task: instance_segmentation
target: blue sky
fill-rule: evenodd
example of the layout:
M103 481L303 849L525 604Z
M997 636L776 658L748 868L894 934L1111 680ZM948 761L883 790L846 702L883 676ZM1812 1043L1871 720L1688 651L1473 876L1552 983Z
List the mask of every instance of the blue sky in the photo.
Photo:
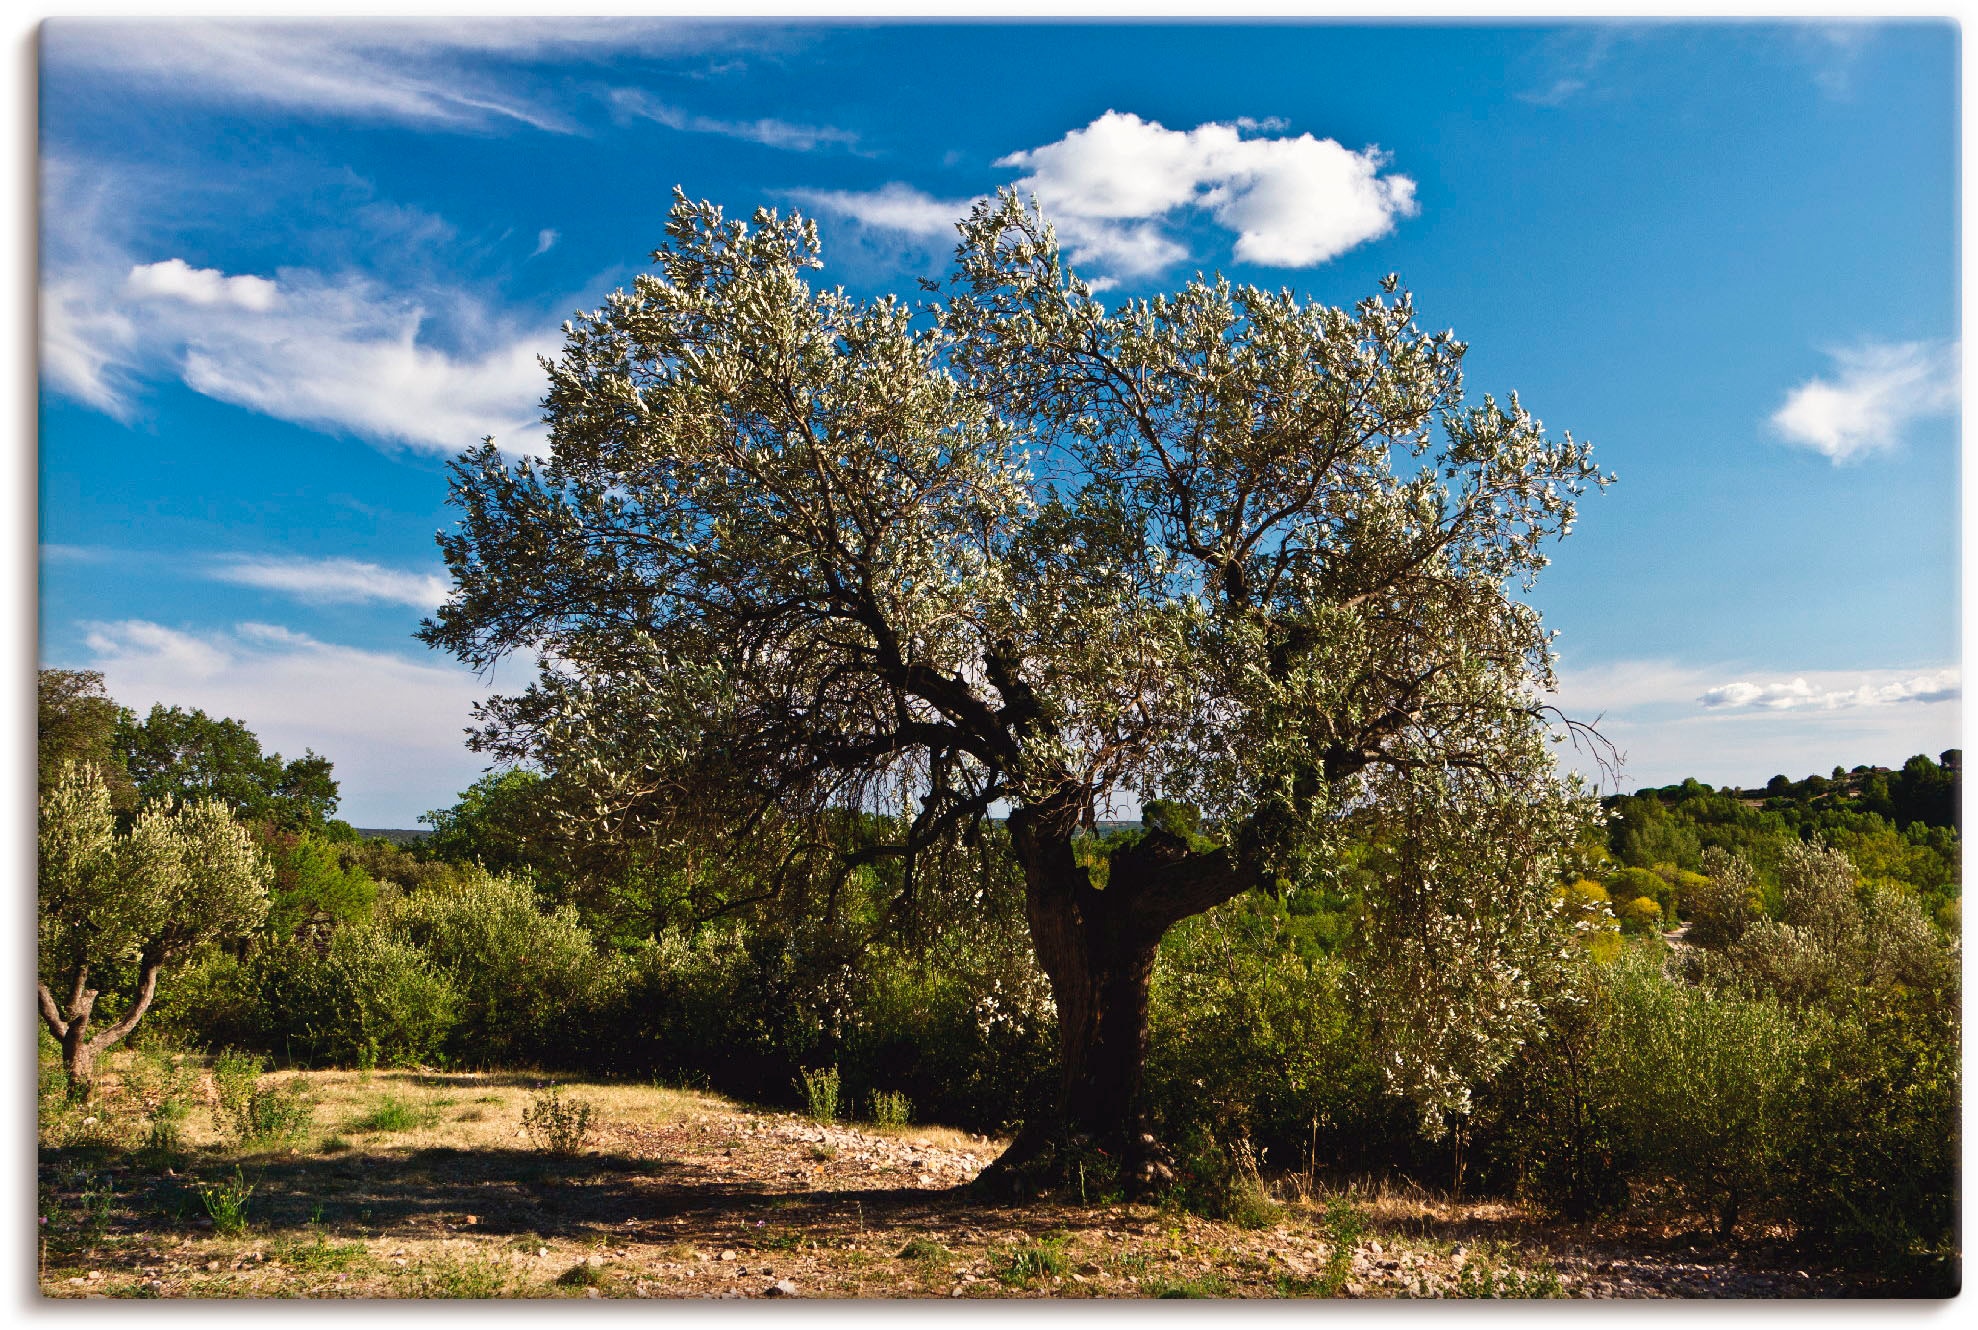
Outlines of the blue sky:
M335 761L350 820L404 827L478 776L460 733L489 686L410 637L445 587L432 536L446 523L444 460L488 432L519 452L539 445L537 354L556 350L560 321L641 270L675 184L743 215L761 203L818 217L831 281L871 295L940 273L968 199L1019 181L1052 211L1080 269L1120 298L1172 288L1202 268L1344 304L1400 272L1427 322L1465 338L1472 394L1515 391L1548 425L1589 439L1620 483L1589 501L1535 596L1559 635L1565 708L1602 726L1628 756L1623 789L1684 777L1750 785L1959 743L1958 32L1950 24L830 24L459 21L391 25L55 21L43 29L41 76L40 646L44 664L100 669L124 704L179 703L239 717L287 755L310 746Z

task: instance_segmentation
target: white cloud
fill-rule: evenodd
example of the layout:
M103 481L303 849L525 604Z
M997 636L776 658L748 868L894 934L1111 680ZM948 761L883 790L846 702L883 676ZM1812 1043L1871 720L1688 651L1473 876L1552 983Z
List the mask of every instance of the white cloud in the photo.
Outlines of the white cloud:
M1773 428L1789 442L1816 450L1839 463L1896 446L1905 427L1912 421L1955 409L1960 393L1960 349L1957 344L1913 342L1898 344L1870 344L1851 350L1830 352L1837 373L1833 379L1813 378L1793 389L1770 419Z
M465 748L464 731L472 722L470 707L494 689L463 668L324 642L273 624L239 624L229 631L187 632L140 620L86 624L87 668L103 671L109 694L141 714L155 703L193 707L243 721L268 748L293 758L309 747L332 760L343 798L338 815L357 825L409 827L420 812L453 803L455 795L478 777L485 763Z
M1100 267L1113 278L1154 275L1186 259L1189 251L1163 225L1189 209L1202 210L1236 235L1235 256L1242 261L1280 267L1311 267L1390 232L1398 218L1416 214L1415 183L1405 175L1383 174L1388 158L1375 147L1353 153L1331 139L1256 136L1285 128L1283 121L1240 119L1177 132L1129 113L1109 112L1051 144L1010 154L996 164L1027 169L1013 184L1022 194L1035 196L1075 263ZM945 201L895 181L871 192L799 191L799 199L876 227L929 237L948 232L975 200Z
M1777 711L1796 709L1834 710L1844 708L1878 706L1909 702L1927 703L1955 700L1961 697L1960 670L1951 668L1900 678L1863 681L1851 687L1817 686L1801 675L1785 681L1759 682L1742 680L1710 688L1696 699L1707 708L1758 708Z
M954 235L955 224L970 211L976 199L942 200L897 181L870 192L822 190L793 190L790 194L800 202L849 217L867 226L928 238Z
M1555 703L1576 720L1594 721L1625 758L1622 774L1609 786L1626 790L1670 783L1692 776L1713 784L1753 787L1779 771L1800 775L1864 763L1895 766L1914 753L1935 753L1959 743L1961 728L1961 674L1957 668L1806 671L1781 677L1663 659L1619 661L1592 667L1562 668ZM1591 777L1599 776L1589 756L1564 746L1561 759Z
M506 122L566 133L577 128L549 94L531 87L524 63L543 56L604 60L633 53L672 53L759 41L763 35L737 26L620 19L543 18L492 20L49 20L44 29L45 78L83 72L103 77L119 88L208 103L255 105L302 113L475 130Z
M495 317L460 292L426 291L425 299L389 290L362 276L284 269L279 284L256 277L232 276L172 259L133 266L122 282L108 282L102 269L76 271L51 282L44 296L43 364L54 387L122 418L132 414L131 382L169 372L202 394L297 424L451 455L489 434L510 451L538 450L544 437L538 408L545 382L536 356L556 350L556 336L548 330L534 334ZM467 345L446 351L420 338L433 313L428 302L442 306L442 326L470 337Z
M549 251L557 242L560 237L559 232L553 229L545 228L539 232L536 247L530 257L537 257Z
M821 147L853 148L860 138L855 132L830 126L800 124L769 118L742 121L721 119L687 111L656 100L638 89L617 89L611 95L612 105L625 114L646 118L676 131L714 134L793 151L811 151Z
M1209 123L1178 132L1132 114L1110 111L1053 144L1005 156L998 164L1029 168L1015 187L1035 197L1054 220L1076 219L1086 232L1071 245L1124 273L1156 271L1174 261L1164 247L1136 234L1123 241L1108 237L1117 223L1163 217L1188 206L1206 208L1220 224L1239 233L1234 250L1239 260L1282 267L1311 267L1392 231L1395 219L1416 214L1415 183L1404 175L1382 175L1388 157L1372 147L1356 153L1328 138L1246 137L1241 124Z
M389 569L367 562L342 557L317 560L243 556L226 561L209 572L215 580L280 592L311 603L386 602L424 610L434 609L445 600L451 585L445 577Z
M278 293L277 283L251 275L228 276L218 270L193 268L182 259L174 258L157 263L137 265L131 269L126 281L127 290L138 297L176 299L203 306L223 305L262 313L274 307Z

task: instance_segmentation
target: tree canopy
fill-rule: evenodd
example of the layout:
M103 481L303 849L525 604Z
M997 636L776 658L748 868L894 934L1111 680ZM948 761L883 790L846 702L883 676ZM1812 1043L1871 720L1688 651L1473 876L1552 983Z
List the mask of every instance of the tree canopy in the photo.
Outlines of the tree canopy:
M340 799L330 761L308 750L301 758L285 761L279 753L264 753L256 735L237 719L214 719L201 710L154 705L144 722L125 711L113 738L117 753L143 801L219 799L232 813L286 830L322 829Z
M1327 870L1341 828L1379 829L1385 951L1368 964L1442 1012L1439 1029L1398 1041L1397 1067L1431 1101L1456 1105L1476 1061L1475 1023L1515 1017L1526 943L1542 930L1554 856L1573 841L1588 807L1551 762L1549 635L1518 592L1531 586L1586 487L1605 483L1584 443L1549 436L1515 397L1466 404L1454 334L1423 331L1398 281L1347 311L1213 278L1108 311L1063 264L1051 228L1012 194L979 205L965 223L946 297L920 306L812 287L821 252L812 223L759 210L748 225L678 197L652 272L572 324L549 376L550 459L509 461L489 442L453 466L459 525L440 542L456 587L421 636L477 667L529 650L543 663L526 692L486 703L481 748L540 766L568 824L594 837L777 847L760 870L773 877L829 849L826 820L847 807L897 811L900 836L856 854L906 858L905 891L923 854L1006 809L1037 955L1054 988L1065 1074L1060 1127L1141 1153L1135 1111L1152 951L1169 925L1244 892ZM1102 883L1072 844L1122 791L1199 810L1199 837L1161 825L1112 849ZM1480 1041L1504 1055L1509 1026Z

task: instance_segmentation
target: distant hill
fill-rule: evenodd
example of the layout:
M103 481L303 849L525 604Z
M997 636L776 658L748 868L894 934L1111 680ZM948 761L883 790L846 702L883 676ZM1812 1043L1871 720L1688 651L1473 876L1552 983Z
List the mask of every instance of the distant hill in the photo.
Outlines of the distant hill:
M360 837L367 839L383 839L401 846L413 844L429 838L433 833L431 829L385 829L360 827L355 829Z

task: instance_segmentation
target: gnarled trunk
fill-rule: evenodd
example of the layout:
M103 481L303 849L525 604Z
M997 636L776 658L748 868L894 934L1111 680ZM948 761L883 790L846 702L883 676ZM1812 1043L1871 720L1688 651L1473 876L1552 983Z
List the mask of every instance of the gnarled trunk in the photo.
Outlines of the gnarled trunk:
M1161 938L1175 922L1238 894L1242 887L1223 852L1193 853L1178 839L1154 830L1131 853L1114 856L1106 888L1096 888L1072 852L1077 807L1044 805L1013 812L1008 825L1025 878L1027 916L1037 957L1050 982L1057 1011L1061 1075L1052 1114L1026 1122L1014 1143L979 1179L985 1189L1004 1194L1026 1194L1077 1183L1083 1170L1112 1174L1131 1195L1170 1177L1163 1151L1148 1129L1142 1082L1147 1052L1150 981Z
M165 961L162 951L148 950L142 958L139 987L130 1006L121 1017L92 1036L90 1028L99 991L87 987L87 968L79 970L65 1011L44 983L37 982L38 1007L45 1024L61 1046L69 1093L73 1099L86 1100L94 1089L95 1065L100 1055L127 1035L146 1014L155 996L157 979Z

